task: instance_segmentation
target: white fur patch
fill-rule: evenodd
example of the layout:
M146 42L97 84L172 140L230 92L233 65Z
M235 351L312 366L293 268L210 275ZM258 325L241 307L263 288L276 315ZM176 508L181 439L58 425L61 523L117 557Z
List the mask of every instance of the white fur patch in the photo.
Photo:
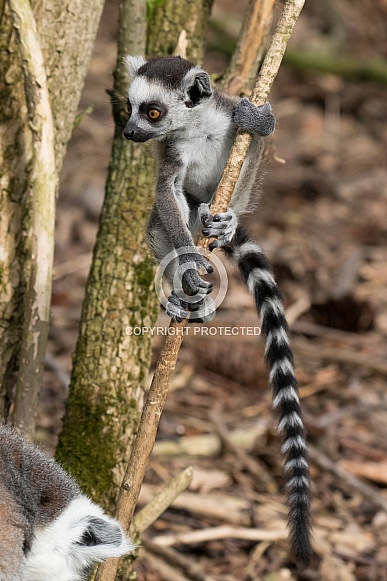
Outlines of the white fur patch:
M291 413L284 416L281 420L278 425L278 431L281 432L286 428L289 427L293 427L293 428L297 426L301 428L303 428L303 424L301 419L299 415L295 412L291 412Z
M154 80L150 81L146 76L136 76L130 85L128 95L132 109L136 109L141 103L146 102L157 101L162 103L169 104L172 98L171 91L162 86L162 84Z
M293 386L289 386L280 390L280 391L274 399L273 402L273 408L277 407L285 401L295 401L299 403L299 397L296 391Z
M271 383L273 383L275 376L279 373L284 374L289 373L293 374L294 373L292 363L286 358L283 359L275 362L270 372L269 377Z
M304 439L299 435L298 435L294 437L287 438L281 448L281 452L284 454L287 452L291 449L295 448L305 450L306 448L306 444Z
M270 309L277 316L283 315L284 314L284 310L281 301L277 298L267 298L263 303L260 310L260 316L262 322Z
M133 56L129 55L125 57L124 57L123 61L128 71L129 77L131 80L137 72L139 68L145 64L146 63L145 59L141 56Z
M107 516L100 507L82 494L70 502L68 506L52 524L37 532L33 541L31 550L27 555L25 567L21 576L22 581L78 581L95 563L100 562L110 557L119 557L132 551L135 547L125 535L118 521ZM111 537L110 541L89 545L80 543L83 535L93 527L92 520L93 516L106 522L106 540Z
M295 469L308 469L308 464L305 458L301 457L297 458L295 458L286 462L284 468L286 472L290 472Z
M238 261L242 258L247 254L256 253L261 254L262 252L261 248L256 242L252 241L247 241L242 244L235 252L235 256ZM233 206L234 209L234 203L232 206Z
M248 277L247 285L250 293L253 294L256 286L263 282L264 283L271 287L275 287L276 285L274 278L270 272L264 269L254 268Z
M285 486L290 489L293 488L304 488L308 489L309 487L309 482L306 476L300 475L302 476L295 476L288 481Z
M266 338L265 355L267 354L273 342L277 344L278 346L283 345L289 345L289 339L285 329L281 328L270 330Z

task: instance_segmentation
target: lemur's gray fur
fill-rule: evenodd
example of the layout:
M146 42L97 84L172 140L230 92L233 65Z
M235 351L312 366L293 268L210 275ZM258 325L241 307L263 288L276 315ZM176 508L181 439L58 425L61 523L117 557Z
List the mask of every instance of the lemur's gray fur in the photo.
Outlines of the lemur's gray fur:
M309 474L305 438L286 320L279 291L267 260L258 244L250 240L238 223L238 217L249 210L257 194L265 137L273 133L275 122L270 103L258 108L246 98L241 99L222 94L212 88L208 72L179 57L154 58L146 61L141 57L129 57L125 59L129 74L128 109L130 116L124 131L125 138L138 142L154 139L157 168L156 195L148 226L148 240L158 262L171 253L172 259L166 274L173 289L166 308L168 314L178 321L188 317L206 322L214 316L215 308L209 295L213 284L202 279L199 271L210 273L212 269L193 243L201 228L204 235L217 238L210 245L210 251L219 246L236 262L255 300L266 341L266 355L274 396L274 406L280 413L279 430L284 433L282 450L286 457L289 521L295 558L305 565L310 559ZM228 211L214 216L210 212L210 205L221 176L238 127L252 133L252 142L245 160Z
M75 581L86 579L95 564L109 557L117 557L130 552L134 547L124 533L118 521L107 516L99 506L83 495L74 480L51 458L12 429L0 424L0 581Z

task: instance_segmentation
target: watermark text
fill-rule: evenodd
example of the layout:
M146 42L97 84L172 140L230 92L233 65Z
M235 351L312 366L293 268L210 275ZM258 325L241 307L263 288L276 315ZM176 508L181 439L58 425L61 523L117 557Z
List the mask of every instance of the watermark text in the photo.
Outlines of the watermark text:
M155 326L151 327L145 326L126 327L125 331L126 335L132 336L130 335L139 336L149 334L152 336L161 336L183 334L183 335L214 336L259 336L261 333L261 328L256 326L255 327L251 326L214 326L208 327L201 325L188 325L184 327L173 327Z

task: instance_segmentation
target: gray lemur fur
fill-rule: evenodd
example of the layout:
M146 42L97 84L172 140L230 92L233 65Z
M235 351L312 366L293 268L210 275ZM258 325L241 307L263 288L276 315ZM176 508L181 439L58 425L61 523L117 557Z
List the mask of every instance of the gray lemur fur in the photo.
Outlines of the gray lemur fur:
M117 557L130 552L134 547L124 533L118 521L107 516L102 509L83 494L73 479L51 458L36 446L28 442L14 430L4 425L0 425L0 581L76 581L85 579L95 564L109 557Z
M210 295L213 285L201 277L201 272L212 273L212 268L195 246L194 240L200 230L207 236L217 238L210 245L210 250L219 247L236 263L255 301L266 343L265 357L270 371L270 379L273 389L273 405L279 413L279 430L283 435L282 451L286 458L285 469L287 473L287 499L293 553L300 564L308 563L311 552L310 525L310 487L305 436L287 324L280 294L268 261L258 244L250 239L238 222L238 218L249 210L258 196L265 137L274 132L275 122L270 103L258 108L249 101L217 92L211 85L208 73L201 68L179 57L164 57L145 60L141 57L128 56L126 60L130 81L128 92L128 109L130 116L123 133L127 139L142 143L153 138L157 172L156 194L148 225L148 241L158 262L168 263L165 272L173 290L166 307L168 314L178 322L189 316L191 320L208 321L215 315L215 307ZM212 217L210 207L238 128L252 133L252 140L227 211Z
M141 57L127 57L126 61L131 79L128 96L131 114L123 135L134 141L156 140L155 150L158 174L155 203L149 220L148 241L158 261L178 248L179 256L170 262L166 274L174 291L167 305L167 313L178 321L190 315L185 307L189 302L191 311L204 303L209 306L209 316L201 318L209 320L215 313L206 294L212 291L212 284L202 279L198 271L212 272L212 268L195 247L194 238L204 224L208 235L217 235L217 240L210 249L228 243L236 229L236 216L246 212L250 206L251 190L258 177L257 156L261 157L263 150L261 136L270 134L274 128L275 121L269 103L262 107L256 107L247 99L240 99L221 94L212 89L208 74L202 69L178 57L152 59L146 63ZM209 210L209 205L219 181L238 127L252 132L254 136L246 161L228 212L217 217L218 223L212 222ZM153 122L147 113L152 106L161 114ZM191 318L198 319L197 314Z

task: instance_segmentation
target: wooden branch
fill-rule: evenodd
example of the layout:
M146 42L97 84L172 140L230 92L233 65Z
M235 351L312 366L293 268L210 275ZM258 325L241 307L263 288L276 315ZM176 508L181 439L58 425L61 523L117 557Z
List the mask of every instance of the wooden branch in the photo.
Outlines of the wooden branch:
M193 468L190 466L181 472L174 478L157 494L149 502L135 517L129 531L131 538L135 538L155 522L157 519L174 501L191 483L193 475Z
M247 527L252 524L252 504L250 500L230 495L217 493L205 494L194 492L185 491L174 500L171 506L200 515L208 519L215 519L222 522L238 526ZM143 484L139 498L138 505L150 502L154 495L156 487L153 485Z
M276 77L285 52L286 46L302 8L305 0L287 0L284 5L282 13L276 27L250 99L255 105L263 105L266 101L273 83ZM220 182L210 209L212 214L220 213L226 211L242 167L243 162L252 139L251 134L238 130L234 144L231 150ZM212 239L201 236L198 244L207 249Z
M318 466L324 471L329 471L337 478L339 482L351 489L357 490L363 497L368 499L374 506L382 510L387 511L387 499L385 498L379 493L377 488L364 482L341 467L334 461L333 461L320 450L309 444L308 451L310 460Z
M182 437L177 440L161 440L155 443L153 451L154 455L159 457L166 456L207 456L214 456L220 453L222 448L222 441L218 434L210 434L191 435ZM258 423L250 430L236 430L230 433L229 437L233 444L239 448L247 449L251 449L258 438L262 437L267 431L267 423L263 421Z
M168 563L163 559L157 556L153 553L149 551L144 550L143 554L147 560L150 564L153 570L157 572L157 577L156 577L158 581L190 581L190 579L178 570L175 566Z
M143 545L147 552L151 553L159 557L164 561L180 571L191 581L215 581L214 578L203 573L196 563L169 547L163 546L147 539L143 539Z
M243 448L235 445L228 430L221 420L219 413L212 411L208 416L213 423L224 445L234 456L236 465L247 470L254 478L254 482L262 483L267 491L273 494L278 493L278 488L274 479L265 464L257 458L248 455Z
M387 376L387 363L384 359L368 356L367 354L352 350L335 347L326 347L320 344L309 343L304 340L294 339L292 343L294 351L297 355L308 359L313 358L320 360L329 360L354 366L360 366L382 375Z
M164 405L168 390L169 381L175 367L178 353L183 337L183 331L186 321L179 323L173 321L170 325L167 337L157 363L156 369L142 414L138 431L134 443L125 476L122 483L117 503L116 516L126 530L132 519L143 479L150 455L152 451L160 418ZM118 566L119 559L110 559L103 564L99 566L95 581L114 581Z
M256 77L259 64L261 60L265 44L265 39L269 31L272 19L273 9L275 0L250 0L245 13L240 35L228 69L223 79L222 83L231 95L238 95L243 91L249 90Z
M171 321L165 343L159 357L142 415L138 432L133 447L127 470L120 491L117 506L116 516L125 528L132 519L149 457L153 447L159 421L165 402L168 390L169 381L175 367L187 319L181 323ZM277 73L289 38L304 2L300 0L289 0L285 3L283 11L264 61L258 80L252 95L253 101L257 104L264 104ZM244 158L251 141L251 136L245 133L237 135L236 141L230 155L221 181L217 189L211 209L213 214L227 209L234 188L242 166ZM113 581L117 572L118 564L118 559L111 559L98 568L96 581ZM202 236L198 242L198 247L207 248L210 241Z
M32 139L31 158L32 170L26 198L29 209L27 232L29 254L24 265L27 282L25 293L24 316L18 380L13 421L19 429L32 436L35 429L35 419L42 378L48 331L51 297L54 242L55 208L55 200L57 185L54 146L54 128L43 57L34 18L29 0L9 0L9 5L15 30L17 35L24 77L25 92Z
M234 527L229 525L225 525L192 531L158 536L153 539L154 542L163 546L169 546L177 544L194 544L222 539L235 539L248 540L256 542L265 541L275 541L287 539L288 534L286 528L285 521L282 529L271 530L252 528Z

